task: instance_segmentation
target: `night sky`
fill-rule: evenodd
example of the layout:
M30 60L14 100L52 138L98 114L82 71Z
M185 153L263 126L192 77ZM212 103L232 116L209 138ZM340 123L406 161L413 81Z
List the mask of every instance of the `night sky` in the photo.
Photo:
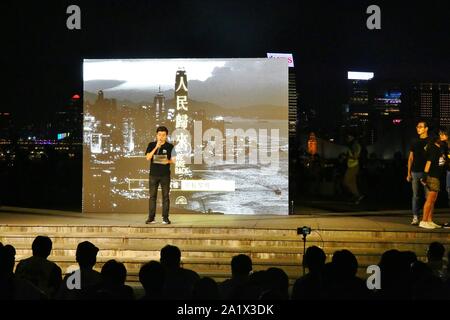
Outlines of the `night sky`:
M2 60L4 103L0 106L0 110L13 112L17 124L33 121L45 122L52 113L63 108L71 95L82 91L82 58L218 58L265 57L267 52L290 52L294 54L301 106L315 108L324 123L331 121L345 99L346 71L374 71L376 77L424 81L450 81L450 1L423 1L419 2L401 1L266 1L262 0L184 1L163 0L145 1L92 1L52 1L24 3L10 1L1 3ZM81 7L82 30L69 31L66 27L66 7L74 3ZM366 9L371 3L381 6L381 30L367 30L366 25Z

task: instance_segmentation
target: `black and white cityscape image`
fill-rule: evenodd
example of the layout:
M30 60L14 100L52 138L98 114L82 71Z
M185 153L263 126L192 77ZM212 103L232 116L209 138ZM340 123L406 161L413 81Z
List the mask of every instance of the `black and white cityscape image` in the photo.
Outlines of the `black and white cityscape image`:
M125 212L142 213L148 210L148 191L149 163L145 158L145 151L149 142L154 141L157 126L166 126L169 130L169 141L174 144L177 152L176 164L171 166L171 211L179 213L268 214L288 215L288 69L286 59L248 59L86 59L83 65L84 90L83 159L83 212ZM162 196L158 192L158 207Z

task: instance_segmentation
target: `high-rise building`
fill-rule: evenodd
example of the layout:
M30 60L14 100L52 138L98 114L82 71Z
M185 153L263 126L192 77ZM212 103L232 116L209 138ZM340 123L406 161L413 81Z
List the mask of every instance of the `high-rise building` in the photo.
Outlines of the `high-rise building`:
M402 92L399 88L393 87L380 87L375 90L374 95L372 99L372 105L374 110L378 115L383 116L393 117L398 117L401 111L402 97Z
M130 155L134 153L135 149L136 118L136 114L132 108L128 107L123 107L121 111L122 113L122 124L123 146L123 150L125 154Z
M371 105L369 90L371 82L374 76L373 72L358 72L350 71L347 73L348 89L347 103L343 105L342 111L343 119L343 123L340 129L340 135L338 140L342 143L345 143L345 134L349 131L360 136L364 143L369 145L374 143L376 136L374 129L370 121L371 113L373 109Z
M365 80L351 79L349 83L350 83L350 87L349 102L351 105L358 106L363 106L368 104L369 102L368 89L368 81L370 80Z
M369 89L369 82L375 75L371 72L357 72L349 71L347 76L348 82L348 112L345 116L345 122L360 123L364 124L368 122L370 110Z
M290 137L294 137L296 136L297 128L297 100L298 98L296 84L296 76L293 68L289 68L289 79L288 86L289 84L288 92L289 96L288 97L289 101L288 118L288 123L289 135Z
M387 79L379 79L381 78L370 81L368 94L369 98L369 120L368 125L365 129L365 140L368 145L375 145L379 139L384 139L386 132L396 132L395 130L405 118L406 89L403 83L398 81Z
M76 143L81 143L83 136L82 127L83 129L83 114L82 99L78 94L74 94L63 106L63 108L59 110L54 114L53 114L51 122L46 124L46 132L49 136L47 138L55 139L56 137L61 140L62 139Z
M109 99L105 98L103 90L99 90L97 94L97 98L93 104L87 102L85 108L84 112L93 115L96 119L100 119L106 123L112 123L116 120L118 110L117 105L117 99Z
M432 84L421 84L415 88L417 90L415 99L416 109L417 115L421 118L432 120L433 116L433 93Z
M165 97L161 91L160 87L158 93L154 98L155 117L156 127L163 125L167 117L167 115L165 103Z
M369 88L369 81L374 78L374 73L370 72L357 72L349 71L347 74L347 78L349 82L350 86L350 93L349 100L350 104L355 105L364 105L368 104L369 100L369 96L368 92Z
M440 121L440 125L442 126L446 126L450 125L450 84L439 84L438 87L438 93L439 103Z
M415 116L432 122L441 126L446 126L450 125L450 83L421 83L413 87L413 104Z
M119 114L117 106L117 100L105 98L103 90L98 90L97 98L93 104L87 102L84 111L84 121L83 125L86 132L86 126L92 125L90 132L91 137L84 135L83 136L84 141L91 141L91 146L95 145L95 150L100 150L97 148L101 148L101 153L112 157L114 153L120 152L123 142L123 138L120 124L116 125ZM92 120L86 121L87 117ZM93 135L97 135L95 139Z

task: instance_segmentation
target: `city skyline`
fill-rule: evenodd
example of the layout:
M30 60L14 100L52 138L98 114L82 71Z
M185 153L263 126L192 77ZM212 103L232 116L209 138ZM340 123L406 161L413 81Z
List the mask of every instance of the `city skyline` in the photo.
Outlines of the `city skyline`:
M281 73L277 65L283 62L261 58L254 59L123 59L115 59L110 61L85 59L83 66L85 80L84 91L95 93L97 87L107 94L112 98L125 98L136 103L148 99L151 95L161 91L171 95L174 91L174 82L169 76L181 68L194 76L188 80L191 89L190 99L216 104L220 107L229 108L248 107L254 105L279 105L286 96L281 95L282 89L279 83L273 80L279 77L287 77L287 72ZM106 87L101 87L102 83Z
M100 6L95 2L82 4L86 13L100 10L101 14L95 17L87 14L84 18L82 30L75 32L68 31L63 21L65 10L64 4L31 4L24 9L20 4L10 6L9 10L20 10L25 20L41 27L32 29L30 24L18 27L13 14L5 14L5 21L18 32L6 42L12 44L4 50L8 63L3 70L5 78L12 79L8 100L2 107L15 114L17 119L23 122L44 120L50 114L63 106L65 97L82 92L82 58L144 57L149 58L182 58L265 57L267 52L292 52L294 57L298 91L300 95L299 109L312 107L328 121L336 117L334 106L340 107L343 99L340 89L346 85L344 78L348 70L369 70L384 78L438 82L449 82L449 50L445 40L448 33L447 3L443 1L424 4L411 3L406 6L399 2L389 2L383 1L379 4L383 13L382 29L373 31L367 29L365 23L368 1L334 3L321 0L315 3L297 2L282 2L275 6L250 0L240 2L236 11L233 5L219 2L208 4L193 1L189 6L175 2L170 5L155 3L151 10L144 4L122 4L114 6ZM153 10L164 12L168 10L168 24L163 28L150 17ZM120 23L111 24L108 30L94 27L97 22L104 23L113 15ZM176 19L182 15L192 19L180 29ZM33 107L17 97L25 96L34 102ZM135 19L136 12L141 12L150 19ZM260 20L249 13L258 7ZM38 17L46 16L47 23L43 23ZM152 30L151 36L142 30Z

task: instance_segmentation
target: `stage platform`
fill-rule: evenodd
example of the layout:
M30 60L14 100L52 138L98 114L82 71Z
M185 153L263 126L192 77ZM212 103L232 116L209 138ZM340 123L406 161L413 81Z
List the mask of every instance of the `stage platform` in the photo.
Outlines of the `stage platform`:
M251 256L255 271L271 267L280 267L288 273L291 283L302 274L302 262L303 246L302 237L297 234L297 227L308 226L314 231L307 238L307 246L316 245L323 248L329 262L334 251L342 249L349 249L356 255L359 263L358 275L366 278L366 266L378 263L382 253L389 249L412 250L424 261L427 247L432 241L439 241L450 249L450 229L426 230L410 225L410 212L400 211L336 213L302 214L287 216L263 215L254 216L244 215L171 214L172 225L153 224L145 225L146 214L89 214L77 212L9 207L0 207L0 243L14 245L17 251L16 261L31 255L31 244L36 235L47 235L53 240L53 250L49 259L59 264L64 272L71 266L75 265L75 252L78 242L89 240L100 248L96 270L100 270L104 262L110 259L115 259L124 263L128 271L127 283L136 285L138 281L138 272L142 264L150 260L159 260L159 250L167 244L176 245L182 250L182 266L195 270L202 276L209 276L221 281L231 276L230 263L232 257L242 252ZM435 222L442 223L450 220L450 215L446 209L435 213ZM157 220L162 221L159 214Z

